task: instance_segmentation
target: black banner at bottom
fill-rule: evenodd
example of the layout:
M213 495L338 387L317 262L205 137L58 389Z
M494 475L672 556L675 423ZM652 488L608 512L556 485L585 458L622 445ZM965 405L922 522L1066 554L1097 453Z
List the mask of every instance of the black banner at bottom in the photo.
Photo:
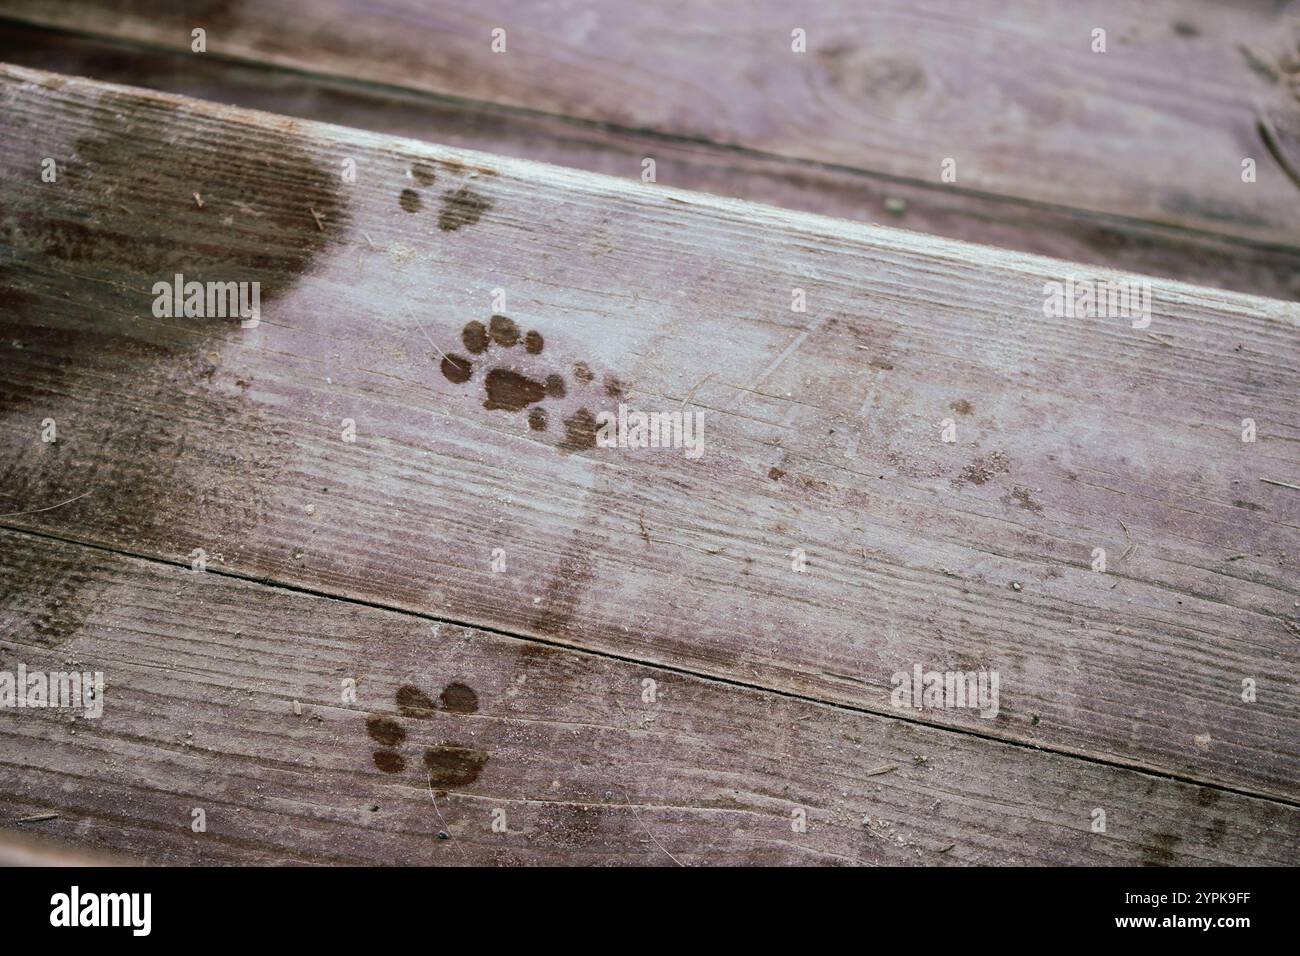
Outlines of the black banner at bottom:
M1075 939L1204 940L1230 946L1262 928L1276 933L1288 924L1281 914L1291 871L1254 869L1017 869L791 870L763 869L616 870L318 869L281 867L144 869L54 868L0 870L0 910L11 933L75 937L82 944L96 937L126 941L281 942L297 946L407 939L426 930L498 926L572 940L649 939L690 926L719 926L734 941L788 919L842 933L851 920L872 944L935 935L948 941L1013 940L1046 930Z

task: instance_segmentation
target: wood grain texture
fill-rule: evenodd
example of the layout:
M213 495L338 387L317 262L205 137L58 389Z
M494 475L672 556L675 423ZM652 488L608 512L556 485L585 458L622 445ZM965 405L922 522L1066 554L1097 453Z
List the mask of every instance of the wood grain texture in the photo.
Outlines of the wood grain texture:
M888 715L892 674L913 667L999 671L1002 709L994 721L954 709L907 711L910 719L1295 802L1298 756L1296 538L1300 493L1261 478L1297 483L1297 306L1175 283L1156 283L1149 330L1123 320L1045 318L1042 285L1079 271L1066 263L11 68L0 74L8 133L0 147L5 356L0 381L6 524L186 564L197 548L220 570ZM697 462L677 451L573 448L562 422L617 405L605 383L615 380L634 409L702 409L707 451ZM153 317L151 285L178 272L195 279L262 281L262 324ZM525 415L484 407L492 370L563 377L566 396L542 400L550 428L531 431ZM46 640L57 646L98 598L94 580L33 572ZM470 357L461 330L491 316L493 289L505 290L505 313L546 341L539 356L497 346ZM474 358L472 378L457 384L440 371L443 352ZM39 183L40 157L60 157L60 184ZM791 288L806 289L808 312L791 312ZM345 158L357 161L356 184L337 178ZM1258 442L1240 441L1244 417L1257 422ZM1109 553L1107 574L1091 570L1096 547ZM40 440L45 418L58 422L58 442ZM942 420L954 420L957 442L942 442ZM1242 680L1255 681L1259 699L1242 701ZM804 574L791 570L795 548L808 555Z
M89 720L50 710L0 711L0 827L19 816L58 813L41 831L94 851L125 851L153 863L632 864L1284 864L1300 860L1300 808L1062 756L425 619L7 531L0 534L3 625L0 667L100 670L105 676L103 716ZM27 598L52 577L78 577L99 595L75 633L54 650L39 638L42 607ZM419 755L452 744L481 755L474 779L433 778ZM377 718L406 736L392 747L380 746L367 729ZM378 769L375 752L395 754L406 766L391 773ZM456 701L410 716L419 695ZM1105 834L1090 830L1096 807L1107 809ZM191 829L194 807L205 810L205 832ZM355 680L356 698L343 702L344 679ZM655 701L642 698L645 680L655 681ZM805 814L806 831L793 830L796 810Z
M462 99L317 76L210 55L204 56L9 24L0 28L0 61L379 132L638 179L643 157L654 156L660 183L864 222L880 221L919 232L1282 299L1300 299L1300 249L1148 223L1130 217L1039 205L875 174L750 153L720 146Z
M168 49L189 51L194 27L206 28L210 53L491 102L934 183L945 158L957 159L957 188L1207 230L1295 247L1300 236L1300 110L1296 99L1300 22L1290 5L1263 0L1227 4L1208 0L1026 2L879 0L870 4L733 0L704 4L491 0L430 4L417 0L267 0L176 5L149 0L3 0L0 12L19 19L148 42ZM1258 182L1242 183L1242 159L1256 159ZM506 30L506 52L494 55L490 45L494 28ZM794 28L806 30L807 53L791 52ZM1092 52L1093 29L1106 30L1107 52Z

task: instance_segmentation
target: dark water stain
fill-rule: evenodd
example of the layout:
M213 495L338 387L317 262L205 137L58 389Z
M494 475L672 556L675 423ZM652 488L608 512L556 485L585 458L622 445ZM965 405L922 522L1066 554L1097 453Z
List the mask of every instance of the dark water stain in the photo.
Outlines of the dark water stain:
M557 373L548 374L543 381L501 364L489 370L484 379L484 409L517 412L548 399L561 400L567 397L569 389L564 377ZM494 348L511 349L523 342L528 353L541 354L544 348L543 336L534 329L522 334L519 324L505 315L492 315L487 326L476 320L468 322L462 329L461 337L466 349L475 356L485 355ZM563 450L582 450L595 448L598 428L595 417L589 409L582 408L564 421L565 435L558 445ZM440 367L444 377L456 384L462 384L472 377L475 362L453 353L443 358ZM546 431L549 426L549 415L543 407L529 410L528 424L531 431ZM613 375L606 375L603 383L605 396L616 399L624 398L625 387L622 381ZM573 365L574 378L580 385L590 385L595 377L587 363L578 362Z
M1167 867L1173 865L1175 861L1175 852L1181 838L1176 835L1165 833L1158 833L1153 835L1153 843L1143 846L1143 866L1156 867Z
M489 333L492 339L496 344L507 348L512 347L519 341L520 333L518 325L511 319L502 315L493 315L490 320L489 327Z
M485 379L486 398L483 408L491 410L519 411L528 406L541 401L546 396L546 387L544 383L538 382L512 370L498 368L490 371Z
M430 697L418 688L412 685L405 685L396 690L395 701L399 710L404 716L421 719L431 718L436 712L436 706Z
M526 642L519 647L519 655L521 662L533 662L553 659L564 653L557 649L545 644Z
M461 682L451 682L443 689L436 704L427 694L414 685L404 685L397 690L394 696L396 706L403 716L419 719L432 719L439 710L454 714L471 714L477 712L479 705L478 693L471 687ZM406 741L408 733L399 720L377 713L368 715L366 726L369 737L388 749L375 751L372 756L375 766L387 773L399 773L406 767L406 759L394 749ZM475 766L471 754L483 752L467 751L457 745L446 745L426 752L426 766L429 762L428 753L442 753L442 763L435 782L444 785L455 783L458 775L456 769ZM482 761L486 762L486 754L482 754Z
M1207 787L1200 787L1197 792L1196 798L1198 806L1205 807L1213 806L1219 801L1220 795L1215 789Z
M223 347L242 335L238 317L152 320L153 284L183 274L186 281L259 282L263 318L341 240L350 215L333 163L312 155L291 132L268 127L236 133L218 121L195 125L187 108L106 90L95 111L62 138L56 131L43 148L62 158L60 188L42 191L39 204L5 191L0 238L6 261L0 284L4 343L21 342L0 361L0 466L0 511L25 511L92 491L75 504L16 521L55 530L74 522L80 535L130 543L134 549L184 558L194 546L229 558L261 519L295 446L284 429L267 426L259 407L238 392L220 365ZM77 628L73 607L95 603L72 575L48 615L48 639L66 640ZM27 440L29 415L58 421L59 442L46 448ZM167 143L148 163L140 160L140 143ZM215 154L214 139L242 144ZM313 208L329 228L322 233L312 216Z
M444 231L455 231L463 226L476 224L484 213L493 207L492 201L464 185L456 190L446 192L442 199L442 208L438 219L439 228Z
M557 375L548 376L545 382L539 382L513 369L498 367L489 371L484 381L486 397L484 407L490 410L519 411L542 400L546 396L563 397L565 388L563 378ZM472 355L483 355L493 345L508 349L517 346L521 339L530 353L539 355L543 346L542 336L534 330L522 335L518 324L505 315L493 315L487 326L477 320L471 321L462 328L461 338L466 348ZM443 376L456 384L462 384L471 378L474 364L464 357L453 354L444 357L440 366ZM547 418L543 415L530 417L530 427L544 430Z
M444 170L458 176L463 176L469 173L476 173L488 177L495 177L499 175L495 169L482 165L468 165L464 162L456 159L443 159L438 161Z
M462 331L462 341L466 348L471 354L478 355L486 351L489 345L489 335L488 330L480 321L471 321L465 325Z
M965 416L970 415L973 410L973 406L967 399L959 399L951 404L950 408L958 414Z
M451 742L427 749L424 755L424 763L428 773L430 786L439 787L451 787L464 786L475 782L490 756L483 750Z
M443 709L451 713L466 714L475 713L478 709L478 696L474 689L462 683L454 682L446 686L440 696L440 702Z
M778 467L773 467L769 469L768 478L774 481L780 481L785 476L786 472Z
M416 191L409 189L403 189L399 197L399 204L402 209L409 213L415 213L419 211L422 205L421 197Z
M439 367L444 377L455 384L462 384L470 379L472 372L472 363L467 359L454 353L444 356Z
M1211 822L1210 830L1206 841L1209 846L1215 848L1220 847L1227 831L1227 822L1225 818L1221 817L1217 817Z
M412 165L410 171L412 176L419 185L424 186L432 185L436 180L436 172L433 166L427 163L421 162L417 162Z
M1245 500L1237 499L1232 502L1233 506L1247 510L1252 512L1265 510L1263 506Z
M382 750L373 752L373 764L380 770L390 774L399 773L406 768L405 758L393 751Z
M14 632L23 634L24 642L52 648L57 646L80 631L95 608L101 605L109 584L107 580L93 573L93 567L60 547L39 543L32 547L18 547L16 541L0 550L3 555L0 574L0 619L10 623ZM0 512L14 511L19 501L0 495Z
M592 555L595 551L595 542L580 533L569 542L561 556L554 573L544 589L538 613L533 617L531 624L534 629L545 635L557 635L567 630L582 599L594 578L594 565Z
M588 409L582 407L574 415L564 421L565 429L565 438L561 443L561 447L570 450L586 450L596 447L596 438L599 427L595 417Z
M379 743L389 747L399 746L406 738L406 732L400 723L392 718L378 714L372 714L367 719L367 731L370 737Z
M25 311L28 306L34 305L40 301L36 295L17 286L17 280L11 276L7 270L0 266L0 313L17 315Z

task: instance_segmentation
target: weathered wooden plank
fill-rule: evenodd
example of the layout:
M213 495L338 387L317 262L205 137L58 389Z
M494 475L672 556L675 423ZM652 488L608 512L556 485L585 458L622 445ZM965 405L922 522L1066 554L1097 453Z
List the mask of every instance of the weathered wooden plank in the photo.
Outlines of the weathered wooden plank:
M998 671L1002 698L995 720L957 709L913 711L915 719L1292 800L1297 796L1296 532L1300 501L1295 464L1298 380L1296 305L1169 283L1153 284L1151 324L1044 316L1043 285L1077 272L1072 265L742 203L6 68L0 88L9 132L0 148L6 356L0 380L6 523L185 563L200 548L215 568L890 714L892 675L914 667ZM639 410L703 409L706 454L694 461L677 449L586 449L570 423L618 405L606 382ZM193 279L261 281L261 325L152 316L152 284L177 272ZM540 400L549 428L530 430L527 413L484 407L492 375L562 376L567 394ZM50 641L71 632L88 600L80 578L52 576L44 593ZM540 355L461 335L496 310L545 339ZM38 183L45 155L63 163L60 184ZM792 287L806 290L808 311L791 312ZM344 159L356 160L357 182L337 180ZM1258 441L1241 442L1244 417L1257 422ZM41 441L44 420L58 422L58 442ZM1106 574L1091 569L1097 547L1108 553ZM1242 701L1243 680L1255 681L1258 699Z
M41 831L98 850L128 851L149 862L560 863L697 865L755 863L971 864L1294 863L1300 858L1300 808L1112 767L509 637L11 532L0 532L0 670L77 668L105 674L102 717L77 719L53 710L0 710L0 787L5 819L58 812ZM82 607L80 627L54 650L45 641L42 590L48 581L77 577L96 598ZM1106 809L1106 832L1092 832L1096 808ZM204 810L204 832L192 829L195 807ZM345 680L355 681L355 699L344 700Z
M860 5L743 0L697 4L549 3L491 0L430 5L419 0L272 0L179 7L154 2L3 0L0 10L11 17L191 50L193 29L204 28L209 53L584 118L935 183L946 158L956 159L956 187L1297 246L1300 193L1300 114L1295 97L1300 22L1290 5L1267 0L1228 4L1207 0L1103 0L1066 4L1036 0L1009 11L998 0L972 0L957 7L939 0L886 0ZM1242 183L1242 161L1255 159L1258 181ZM807 53L792 52L794 29L805 31ZM492 51L494 29L505 31L505 51ZM1096 29L1105 30L1106 52L1093 52Z
M28 833L4 828L14 825L7 817L0 825L0 867L74 867L97 866L130 866L134 861L123 856L84 852L61 841L45 839ZM17 824L21 828L27 824Z
M1157 225L1126 217L1037 205L912 181L743 152L724 147L488 104L378 87L185 52L150 49L105 39L15 26L0 30L0 61L180 94L217 102L620 176L639 178L643 157L654 157L659 183L865 222L880 221L935 235L1278 298L1300 299L1300 249Z

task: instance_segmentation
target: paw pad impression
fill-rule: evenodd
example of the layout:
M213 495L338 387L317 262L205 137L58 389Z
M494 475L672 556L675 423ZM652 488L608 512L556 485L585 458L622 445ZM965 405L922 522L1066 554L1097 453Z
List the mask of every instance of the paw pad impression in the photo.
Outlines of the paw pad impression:
M423 761L430 786L451 787L467 785L476 779L490 756L485 751L450 741L424 750ZM399 714L412 719L431 719L439 713L472 714L479 708L476 691L463 683L450 683L435 702L416 686L406 685L398 689L395 695L395 703ZM407 730L402 722L385 714L372 713L366 718L367 735L382 747L374 751L373 760L376 767L385 773L396 774L406 769L407 759L400 751L407 738Z

